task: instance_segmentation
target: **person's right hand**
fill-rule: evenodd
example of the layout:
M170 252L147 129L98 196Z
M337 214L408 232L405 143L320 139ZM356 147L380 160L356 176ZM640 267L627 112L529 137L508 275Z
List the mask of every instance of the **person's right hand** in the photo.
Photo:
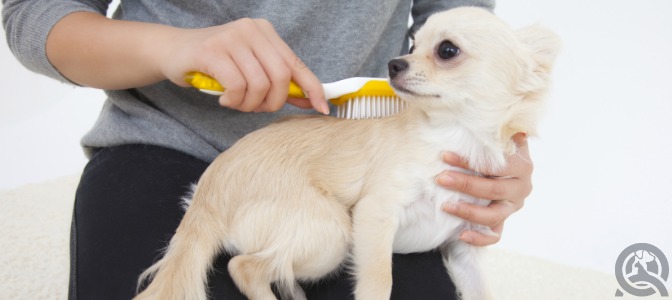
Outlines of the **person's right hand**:
M179 32L169 45L164 45L158 66L166 78L181 86L189 86L184 80L185 73L195 71L202 72L216 79L226 90L219 100L220 105L245 112L266 112L277 111L287 102L298 107L307 108L313 107L318 111L328 115L329 110L320 81L305 65L276 32L271 23L263 19L242 19L222 25L199 29L184 29ZM308 99L287 98L290 79L295 82L309 95Z

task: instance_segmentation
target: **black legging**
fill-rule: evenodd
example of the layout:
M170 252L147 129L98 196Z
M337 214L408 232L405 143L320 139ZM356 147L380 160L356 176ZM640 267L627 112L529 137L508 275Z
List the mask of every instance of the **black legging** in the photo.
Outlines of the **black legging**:
M209 165L205 162L174 150L154 146L140 145L126 145L99 150L93 157L84 170L76 195L71 238L71 260L70 299L130 299L135 295L137 280L140 273L156 261L177 227L183 214L179 201ZM392 299L455 299L454 287L443 266L440 255L435 252L407 255L393 255L393 286ZM309 299L352 299L353 280L345 272L316 283L302 285ZM247 299L238 292L226 269L229 257L222 255L215 261L214 270L209 279L210 292L214 299Z

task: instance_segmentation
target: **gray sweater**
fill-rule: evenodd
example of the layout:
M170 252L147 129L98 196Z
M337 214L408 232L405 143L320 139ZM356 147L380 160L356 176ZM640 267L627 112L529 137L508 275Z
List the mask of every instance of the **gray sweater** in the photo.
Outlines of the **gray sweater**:
M494 8L494 0L414 0L335 0L254 0L242 1L192 0L188 1L174 0L149 1L123 0L113 18L164 24L187 28L198 28L222 24L244 17L268 19L274 25L279 34L323 83L355 76L386 77L386 61L407 51L408 16L411 12L418 27L434 12L467 5ZM283 115L309 112L289 105L274 113L244 113L219 106L216 97L203 94L194 89L178 87L167 80L153 85L130 89L106 91L107 98L96 124L82 139L82 144L88 156L98 148L132 143L151 144L175 149L209 162L244 135ZM3 22L9 46L17 58L29 69L64 82L69 82L48 61L45 50L46 38L53 25L66 15L78 11L88 11L105 14L111 0L3 0Z

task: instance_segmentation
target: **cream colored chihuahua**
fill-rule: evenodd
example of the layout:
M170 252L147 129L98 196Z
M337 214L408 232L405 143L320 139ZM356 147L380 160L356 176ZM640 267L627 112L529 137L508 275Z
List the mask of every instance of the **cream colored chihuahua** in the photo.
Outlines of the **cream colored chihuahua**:
M514 31L488 11L477 8L460 8L433 15L417 33L412 53L389 62L390 83L409 108L387 119L345 120L322 116L305 116L283 120L249 134L215 160L203 175L194 190L191 202L162 259L143 273L140 282L151 279L151 284L135 299L206 299L208 273L215 257L223 251L232 255L228 268L238 288L250 299L276 299L270 284L275 283L284 299L306 299L297 282L317 280L340 268L348 258L351 262L350 268L356 279L355 298L359 300L389 299L392 287L392 254L429 251L438 248L443 254L445 265L463 300L491 298L479 268L478 248L458 240L459 234L467 228L494 235L488 228L472 224L442 211L442 205L459 201L487 205L489 201L447 190L435 184L435 176L449 167L440 160L442 151L452 151L468 159L471 168L480 174L492 174L505 166L507 157L517 151L511 137L518 132L534 133L543 98L549 86L549 75L559 47L559 40L554 34L536 26Z

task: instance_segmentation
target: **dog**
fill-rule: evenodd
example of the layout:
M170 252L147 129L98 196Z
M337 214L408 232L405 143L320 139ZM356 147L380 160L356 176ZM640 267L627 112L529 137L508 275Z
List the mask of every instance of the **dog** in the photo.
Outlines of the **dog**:
M213 161L195 186L190 204L163 257L140 276L139 283L152 281L135 299L207 299L207 276L215 257L223 251L232 255L228 269L238 289L251 299L276 299L270 284L275 283L283 299L306 299L297 282L317 280L341 268L346 260L356 281L354 293L356 300L390 299L392 284L392 254L418 252L440 249L446 267L462 300L492 299L479 266L479 249L459 240L458 235L467 228L494 235L487 227L469 223L442 211L442 205L461 201L487 206L489 201L443 189L435 183L435 175L451 167L442 162L439 154L450 150L469 160L471 169L480 174L494 174L505 166L508 157L517 151L511 136L519 132L534 135L550 82L550 73L559 49L559 38L551 32L536 25L515 31L487 10L465 6L432 15L415 35L412 52L388 63L390 84L408 106L402 113L380 119L344 120L323 116L303 116L282 120L247 135Z

